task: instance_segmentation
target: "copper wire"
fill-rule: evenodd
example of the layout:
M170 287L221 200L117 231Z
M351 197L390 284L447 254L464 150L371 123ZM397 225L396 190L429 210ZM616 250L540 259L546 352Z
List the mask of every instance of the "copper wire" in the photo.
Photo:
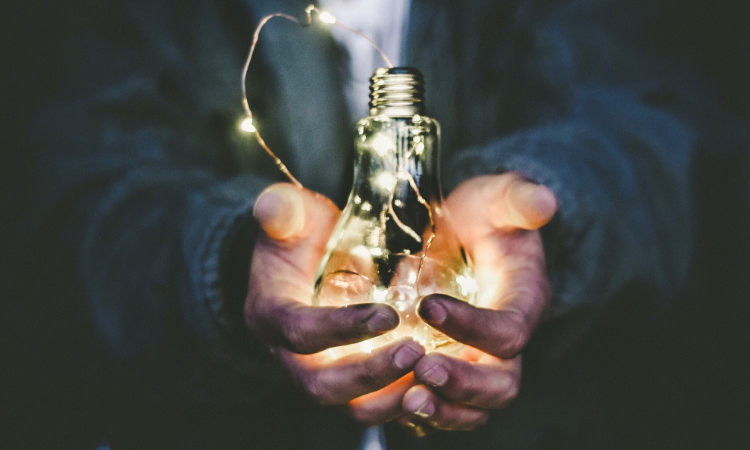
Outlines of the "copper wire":
M418 297L420 296L419 287L419 282L427 255L436 235L436 228L432 208L427 201L423 198L413 177L410 173L406 172L408 182L416 194L418 202L426 208L430 224L430 236L425 244L420 260L420 261L415 282L415 288Z
M262 18L257 27L254 33L250 49L242 71L241 79L242 99L242 106L247 116L251 121L253 118L252 112L249 106L246 83L250 64L259 40L261 29L273 18L282 18L302 26L306 26L312 24L312 13L314 12L320 16L322 12L313 5L309 5L305 10L307 17L307 23L303 24L296 18L283 13L273 13ZM301 189L303 186L291 173L281 159L271 150L262 137L258 128L254 126L255 130L254 133L259 144L274 161L284 175L294 184ZM379 46L367 36L335 20L335 24L363 38L375 48L380 54L388 66L392 68L393 66L391 62Z
M283 13L273 13L262 18L255 31L250 49L242 71L241 82L242 96L242 106L248 118L252 121L253 117L248 100L246 82L251 61L258 43L261 30L273 18L283 18L302 26L312 25L312 12L320 16L322 12L313 5L309 5L305 10L307 21L303 24L296 18ZM419 297L419 282L428 251L431 246L436 234L436 229L432 209L428 203L422 196L412 175L407 172L404 172L411 187L417 195L418 202L424 206L428 213L431 233L424 247L420 260L415 283L415 289ZM269 147L262 137L258 129L255 127L254 133L259 144L274 161L284 175L299 188L303 188L302 184L293 176L286 166ZM369 37L345 25L334 19L334 24L366 40L373 48L377 50L389 68L393 68L393 64L381 48ZM393 208L393 196L391 196L388 213L399 227L410 236L420 242L421 238L398 218ZM382 211L380 219L385 229L385 216ZM335 271L334 273L355 273L348 271ZM373 282L360 274L355 274L364 278L371 283Z

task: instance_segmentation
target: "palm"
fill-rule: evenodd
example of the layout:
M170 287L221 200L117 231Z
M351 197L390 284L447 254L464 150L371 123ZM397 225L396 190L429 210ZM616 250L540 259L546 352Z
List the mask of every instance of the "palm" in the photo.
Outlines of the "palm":
M486 421L488 409L502 408L517 395L520 380L521 364L520 353L549 306L550 292L541 237L538 228L548 222L556 210L556 200L550 191L526 180L517 173L474 178L459 186L446 201L459 236L472 258L480 293L476 307L444 296L429 296L422 301L420 314L430 324L468 346L459 358L431 353L420 360L414 370L416 380L421 383L408 391L404 399L404 409L414 414L411 426L445 429L473 429Z

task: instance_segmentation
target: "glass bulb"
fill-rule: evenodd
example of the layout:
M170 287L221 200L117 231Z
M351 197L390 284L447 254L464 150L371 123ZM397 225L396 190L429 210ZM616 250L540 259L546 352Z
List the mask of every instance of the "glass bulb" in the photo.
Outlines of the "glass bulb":
M371 115L356 124L354 183L347 203L327 245L325 255L317 270L313 305L340 306L363 303L387 303L398 311L401 321L395 330L370 340L329 350L336 358L354 352L366 352L402 337L410 336L430 351L437 350L451 352L461 347L458 343L423 322L416 312L419 301L426 295L440 293L473 303L478 289L465 254L442 204L439 176L440 125L435 120L423 115L423 85L421 75L415 69L395 68L377 70L371 84Z

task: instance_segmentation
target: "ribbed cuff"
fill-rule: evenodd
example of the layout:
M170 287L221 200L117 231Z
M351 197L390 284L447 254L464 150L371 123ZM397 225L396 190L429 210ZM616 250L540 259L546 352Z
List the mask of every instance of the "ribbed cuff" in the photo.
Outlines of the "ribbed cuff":
M188 215L183 252L189 272L191 292L184 295L183 314L204 350L209 367L215 366L217 370L209 370L208 377L228 378L219 383L213 382L204 385L223 391L206 393L213 400L228 395L234 402L248 395L250 399L268 388L268 382L261 387L249 382L248 377L274 383L279 381L278 373L262 346L252 339L244 323L242 312L247 286L252 248L257 227L251 214L255 199L264 188L271 184L270 180L254 177L244 176L213 186L209 190L193 193L188 200ZM235 374L221 372L227 367L235 369Z

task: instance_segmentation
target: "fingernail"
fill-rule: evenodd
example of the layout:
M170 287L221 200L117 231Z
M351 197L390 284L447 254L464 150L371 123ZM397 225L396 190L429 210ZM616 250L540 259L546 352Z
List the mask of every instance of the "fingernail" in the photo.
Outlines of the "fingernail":
M447 312L444 306L438 302L437 297L425 297L420 304L418 313L424 321L432 325L440 325L444 323L447 318Z
M404 408L409 412L420 418L429 418L435 413L435 406L429 397L429 393L423 390L408 391L404 400Z
M253 210L253 216L260 224L262 229L273 239L284 240L295 236L301 232L304 227L305 217L303 200L296 188L284 185L273 185L262 192L257 198Z
M422 375L419 378L428 384L436 387L440 387L444 385L448 381L449 375L443 366L439 364L436 364Z
M281 197L273 188L268 188L259 194L259 195L256 199L253 209L253 215L256 219L261 220L265 219L266 217L274 214L281 202Z
M394 312L388 311L376 311L367 321L367 328L373 333L382 333L394 329L399 323L398 315Z
M524 185L517 195L519 195L522 207L521 210L528 219L534 221L536 226L545 223L551 219L557 209L557 201L553 192L548 188L542 185L529 184Z
M553 192L547 187L542 185L537 185L533 195L534 196L533 201L535 206L546 213L553 213L557 208L557 201L555 196Z
M424 354L424 349L420 348L421 351L418 351L410 345L406 344L397 351L394 356L394 363L398 368L403 370L412 367Z

